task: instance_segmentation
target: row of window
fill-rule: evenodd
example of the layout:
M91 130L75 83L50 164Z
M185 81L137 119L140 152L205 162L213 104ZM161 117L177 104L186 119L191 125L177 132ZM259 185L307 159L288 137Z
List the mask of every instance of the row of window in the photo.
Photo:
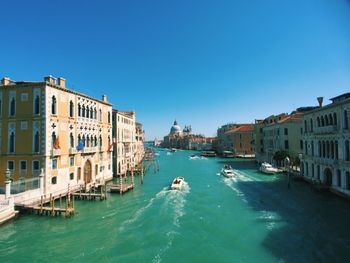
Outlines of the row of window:
M317 123L317 127L334 126L336 126L338 123L337 118L337 114L334 112L333 114L331 113L320 116L319 115L316 119ZM313 119L310 119L309 122L309 126L307 120L304 120L304 129L305 133L312 132L313 132ZM344 110L343 113L343 128L345 129L349 129L349 120L347 110Z
M339 158L339 152L338 141L318 141L318 157L319 157L338 160ZM350 152L349 141L347 140L345 141L345 145L344 160L346 161L350 161ZM308 147L307 141L305 141L305 153L306 155L310 154L311 156L315 156L314 151L314 143L312 140L310 144L311 151L309 151L307 145Z
M32 161L32 171L38 172L39 170L40 172L40 161L36 160ZM20 160L19 163L19 170L22 171L27 171L27 161L25 160ZM7 163L7 169L9 169L11 173L12 172L15 170L15 161L13 160L8 160Z

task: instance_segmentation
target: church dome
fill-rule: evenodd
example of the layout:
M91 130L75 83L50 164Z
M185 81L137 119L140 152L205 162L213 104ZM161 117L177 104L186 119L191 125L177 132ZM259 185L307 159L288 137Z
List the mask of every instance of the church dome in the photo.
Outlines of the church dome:
M180 134L182 131L181 127L179 126L176 120L174 121L174 125L171 127L170 134Z

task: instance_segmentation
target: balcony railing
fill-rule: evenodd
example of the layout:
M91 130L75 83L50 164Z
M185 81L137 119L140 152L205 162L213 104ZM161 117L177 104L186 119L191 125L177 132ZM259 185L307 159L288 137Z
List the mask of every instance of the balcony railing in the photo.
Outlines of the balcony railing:
M52 149L51 155L53 156L57 156L61 154L61 150L59 149Z
M338 127L334 125L332 126L318 127L314 129L314 133L317 134L327 134L336 132L338 129Z
M98 147L84 147L82 153L83 153L85 154L98 152Z
M69 150L69 154L77 154L78 152L79 151L75 148L70 148Z

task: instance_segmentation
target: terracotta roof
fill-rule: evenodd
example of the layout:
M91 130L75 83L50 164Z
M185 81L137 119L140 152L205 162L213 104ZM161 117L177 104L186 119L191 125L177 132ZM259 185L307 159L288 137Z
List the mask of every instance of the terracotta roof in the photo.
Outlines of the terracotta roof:
M254 129L254 125L252 124L244 124L240 126L230 130L225 133L228 133L243 132L252 132Z

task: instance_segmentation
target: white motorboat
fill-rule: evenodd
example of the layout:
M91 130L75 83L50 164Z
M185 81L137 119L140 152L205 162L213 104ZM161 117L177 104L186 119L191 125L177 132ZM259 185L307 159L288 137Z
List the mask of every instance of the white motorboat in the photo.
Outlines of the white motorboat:
M275 168L270 164L265 162L263 163L262 163L259 170L263 173L268 174L274 174L280 172L280 170L276 168Z
M176 177L173 181L171 187L172 190L181 190L183 187L185 183L184 178L182 177Z
M223 176L228 177L229 177L229 178L234 176L235 175L233 170L231 166L229 165L225 165L223 169L222 167L221 173Z

